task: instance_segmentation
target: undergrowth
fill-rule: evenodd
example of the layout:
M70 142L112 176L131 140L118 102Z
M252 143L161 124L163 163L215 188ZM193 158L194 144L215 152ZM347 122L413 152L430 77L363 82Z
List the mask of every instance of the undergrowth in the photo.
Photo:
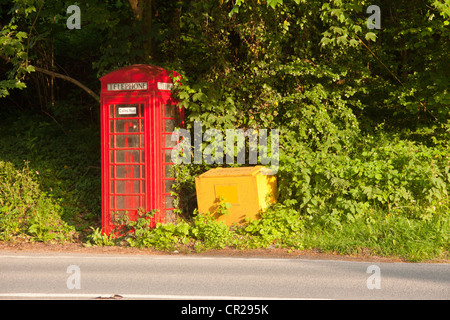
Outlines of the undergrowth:
M101 197L100 188L100 164L99 139L96 126L83 121L72 121L82 117L74 105L68 105L64 115L51 117L34 112L24 112L17 116L4 111L0 123L0 194L0 240L13 240L17 239L48 242L61 242L81 240L90 232L89 227L99 225Z
M412 261L449 258L450 228L448 187L450 180L448 143L441 139L438 143L411 139L403 134L367 134L359 139L349 151L312 150L301 143L290 142L293 147L280 154L280 166L278 174L279 196L278 202L261 215L260 219L248 221L242 225L227 226L208 215L199 214L195 207L194 177L209 168L195 165L177 166L175 174L179 221L174 224L159 224L149 229L151 213L142 213L136 221L123 221L126 232L117 237L102 235L100 225L100 171L98 165L98 138L94 133L96 128L82 128L67 126L64 133L57 123L45 117L23 117L0 127L0 133L9 139L0 139L0 241L28 241L59 242L78 241L88 245L116 245L172 251L176 250L186 252L228 248L241 249L268 248L309 249L342 254L367 254L383 256L396 256ZM226 214L229 207L225 202L221 207L221 214ZM283 139L293 139L287 134Z
M118 237L113 235L107 236L102 233L100 228L94 229L87 243L90 246L121 245L126 244L133 247L144 248L152 248L169 251L202 251L210 249L234 248L239 250L262 248L314 249L324 252L336 252L340 254L355 255L359 254L396 257L411 261L420 261L428 259L449 259L450 221L448 214L442 214L427 218L408 218L398 214L386 214L381 211L370 211L353 216L351 221L327 214L313 216L303 216L296 211L281 204L276 204L265 212L260 219L252 220L241 226L236 225L231 228L207 215L200 214L195 210L193 220L189 222L184 220L180 221L176 224L157 224L154 229L149 228L150 221L145 213L135 221L129 221L128 232Z
M60 202L41 190L35 178L39 172L32 172L29 168L26 162L22 169L18 170L10 163L0 161L0 240L5 241L11 240L20 235L32 241L41 241L45 242L53 240L60 242L70 241L74 234L74 228L67 224L62 218L63 211L61 207Z

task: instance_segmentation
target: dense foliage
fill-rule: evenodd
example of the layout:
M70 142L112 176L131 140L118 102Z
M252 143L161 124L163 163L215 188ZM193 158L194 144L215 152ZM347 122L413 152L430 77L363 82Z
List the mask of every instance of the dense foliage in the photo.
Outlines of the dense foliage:
M233 0L147 1L145 6L134 0L76 1L81 10L81 30L68 30L66 26L68 1L16 0L0 2L0 67L3 75L0 80L0 114L25 114L1 125L13 122L18 139L8 139L15 131L2 128L0 161L13 162L21 173L20 161L27 159L34 171L47 172L53 178L41 178L42 190L60 190L59 202L51 202L62 207L63 217L80 232L86 224L76 221L75 216L95 222L99 215L98 103L77 86L35 70L44 69L70 76L98 93L98 77L118 67L136 63L149 63L176 70L183 76L182 84L173 91L186 111L186 127L192 130L194 121L202 121L204 128L280 129L279 203L257 221L250 222L244 227L231 230L196 213L193 176L207 170L209 166L190 164L176 167L180 219L185 219L177 225L163 225L127 239L130 245L174 248L180 245L215 247L291 246L297 248L318 248L346 253L368 250L372 253L402 255L412 259L448 256L450 224L448 187L450 183L450 0L376 1ZM370 4L381 8L381 29L369 29L366 24ZM91 243L115 243L100 234L94 222ZM62 147L61 157L44 146ZM2 216L11 208L11 199L8 205L2 205ZM29 113L40 114L34 124ZM5 167L6 176L11 176L11 167ZM81 141L70 146L63 141ZM0 226L5 238L6 227ZM26 128L19 128L21 120Z

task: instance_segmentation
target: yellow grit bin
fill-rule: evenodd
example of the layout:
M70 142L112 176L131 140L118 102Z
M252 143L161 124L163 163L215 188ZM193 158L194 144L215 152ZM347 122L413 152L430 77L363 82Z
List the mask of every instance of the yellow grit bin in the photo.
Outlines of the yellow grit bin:
M235 223L241 224L245 222L245 218L257 219L260 212L265 210L270 204L276 202L276 196L277 187L275 175L266 175L262 174L263 170L270 170L262 166L255 166L253 167L227 168L218 168L212 169L202 174L195 179L198 209L200 213L205 214L209 213L215 216L219 221L223 221L228 225ZM223 202L229 202L231 206L228 210L228 215L221 215L217 212L220 202L219 198L223 198Z

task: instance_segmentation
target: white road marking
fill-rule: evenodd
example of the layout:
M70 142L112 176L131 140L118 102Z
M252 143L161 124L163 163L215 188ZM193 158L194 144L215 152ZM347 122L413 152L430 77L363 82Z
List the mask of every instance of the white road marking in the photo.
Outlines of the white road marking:
M157 299L172 300L170 299L179 300L329 300L327 299L303 298L293 298L271 297L251 297L243 296L245 297L237 296L210 296L180 295L162 295L140 294L118 294L125 299ZM78 293L0 293L0 298L28 298L32 299L43 298L53 299L70 298L74 298L94 299L100 297L106 299L114 296L114 294L110 294L88 293L84 294Z
M119 255L109 255L111 254L97 255L93 254L89 255L84 254L76 255L4 255L0 253L0 258L33 259L86 259L115 260L142 260L146 259L161 260L222 260L245 261L303 261L319 263L325 262L342 263L359 263L363 264L372 263L374 262L369 261L335 260L319 259L287 258L267 258L263 257L259 258L255 257L235 257L231 256L227 257L205 256L200 257L198 256L184 256L170 255L166 256L162 255ZM405 264L402 262L391 262L395 264ZM380 264L384 262L376 262Z

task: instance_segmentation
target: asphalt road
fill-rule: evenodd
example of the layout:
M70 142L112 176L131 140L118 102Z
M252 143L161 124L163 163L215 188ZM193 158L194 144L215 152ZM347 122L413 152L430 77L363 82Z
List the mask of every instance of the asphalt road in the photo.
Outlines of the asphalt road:
M239 300L254 299L442 299L448 300L450 296L450 264L388 263L293 259L172 256L63 254L13 253L0 253L0 299L89 299L119 295L124 299L235 299Z

